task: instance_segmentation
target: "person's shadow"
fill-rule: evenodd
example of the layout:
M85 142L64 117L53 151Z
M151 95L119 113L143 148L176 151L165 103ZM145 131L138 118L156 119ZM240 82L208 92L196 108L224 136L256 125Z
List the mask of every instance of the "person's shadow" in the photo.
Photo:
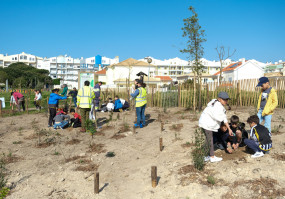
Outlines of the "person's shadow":
M147 125L155 121L155 119L151 119L151 115L150 114L146 114L145 118L146 120L146 125Z
M103 187L99 189L99 193L104 190L104 188L108 186L109 184L110 183L105 183Z

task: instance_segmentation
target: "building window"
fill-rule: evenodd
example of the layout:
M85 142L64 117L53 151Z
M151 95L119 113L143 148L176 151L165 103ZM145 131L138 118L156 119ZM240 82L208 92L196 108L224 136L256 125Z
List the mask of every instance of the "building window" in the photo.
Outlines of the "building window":
M15 57L15 60L17 60L17 57Z
M14 57L11 59L14 60Z
M24 60L27 60L27 56L24 56Z

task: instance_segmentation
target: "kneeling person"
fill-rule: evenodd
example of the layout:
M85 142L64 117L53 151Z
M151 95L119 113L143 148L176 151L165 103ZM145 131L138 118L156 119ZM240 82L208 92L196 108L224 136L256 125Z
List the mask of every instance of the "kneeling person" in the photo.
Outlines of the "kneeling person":
M262 157L266 151L267 151L271 150L272 146L272 141L271 139L269 130L265 127L259 124L259 119L257 115L252 115L247 119L247 123L249 124L251 128L250 135L250 139L245 139L244 142L247 146L255 152L255 154L251 156L253 158Z
M71 109L70 112L74 117L75 118L71 118L71 126L74 128L81 127L81 116L77 113L76 113L74 109Z
M62 129L66 127L67 126L68 126L70 120L70 116L69 115L65 115L67 114L67 110L63 110L65 111L62 113L60 113L54 117L54 128L56 131L57 127L58 127Z

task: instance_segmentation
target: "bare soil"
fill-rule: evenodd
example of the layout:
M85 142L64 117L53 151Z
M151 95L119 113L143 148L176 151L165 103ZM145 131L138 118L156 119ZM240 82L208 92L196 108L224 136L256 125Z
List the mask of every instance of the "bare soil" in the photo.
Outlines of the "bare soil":
M197 171L193 165L191 153L194 149L194 131L197 127L200 114L195 114L189 110L181 108L168 108L165 113L163 109L155 108L147 108L146 113L149 123L145 128L137 128L134 134L132 128L135 116L133 112L125 112L113 115L114 119L107 124L108 113L98 113L99 123L100 128L93 138L87 133L80 133L78 129L70 128L56 131L47 127L47 114L30 114L1 118L0 127L0 154L5 154L4 158L8 172L8 185L12 190L7 199L92 199L166 199L207 198L285 198L285 180L284 176L285 164L285 151L284 128L279 128L280 133L272 134L274 148L267 154L260 158L252 159L244 147L240 148L231 155L220 150L215 152L215 156L222 157L223 161L216 163L206 163L205 171ZM241 107L227 112L228 118L234 114L240 116L240 121L244 122L254 111L254 107ZM284 110L278 109L273 116L272 127L283 125ZM151 187L151 166L157 166L158 184L156 188ZM100 172L100 194L94 194L94 172ZM160 152L159 141L162 136L164 149ZM106 157L107 150L115 153L115 157ZM158 116L160 112L163 125L162 133ZM122 124L130 129L122 132ZM246 129L250 129L247 124Z

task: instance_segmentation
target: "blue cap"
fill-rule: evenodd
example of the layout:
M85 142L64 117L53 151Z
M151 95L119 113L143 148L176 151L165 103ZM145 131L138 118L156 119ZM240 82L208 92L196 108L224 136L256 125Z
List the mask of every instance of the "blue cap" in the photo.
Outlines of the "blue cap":
M227 92L221 92L218 94L218 98L220 98L226 100L230 99L229 94L228 96Z
M266 77L261 77L260 79L259 77L259 82L257 86L256 87L262 86L262 84L269 82L269 79Z

